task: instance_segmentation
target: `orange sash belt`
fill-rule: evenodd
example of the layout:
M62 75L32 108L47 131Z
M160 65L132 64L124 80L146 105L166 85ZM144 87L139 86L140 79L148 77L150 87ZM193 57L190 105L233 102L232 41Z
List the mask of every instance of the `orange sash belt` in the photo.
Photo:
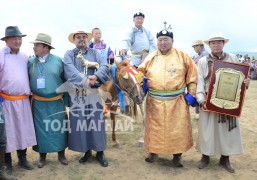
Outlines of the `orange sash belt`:
M13 101L25 99L29 98L29 95L23 95L19 96L13 95L3 94L5 93L0 92L0 95L3 99Z
M53 101L58 100L63 98L63 94L59 94L59 95L54 97L48 98L36 95L37 94L33 94L32 97L34 99L41 101Z

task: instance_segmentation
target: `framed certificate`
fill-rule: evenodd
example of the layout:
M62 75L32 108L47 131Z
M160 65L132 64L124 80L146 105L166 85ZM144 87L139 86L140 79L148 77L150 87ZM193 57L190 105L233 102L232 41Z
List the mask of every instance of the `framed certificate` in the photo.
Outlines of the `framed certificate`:
M207 97L206 106L208 111L211 111L216 113L223 114L236 117L240 117L245 95L245 85L243 82L245 78L249 76L250 66L248 65L242 64L229 62L220 60L213 61L212 70L210 81Z

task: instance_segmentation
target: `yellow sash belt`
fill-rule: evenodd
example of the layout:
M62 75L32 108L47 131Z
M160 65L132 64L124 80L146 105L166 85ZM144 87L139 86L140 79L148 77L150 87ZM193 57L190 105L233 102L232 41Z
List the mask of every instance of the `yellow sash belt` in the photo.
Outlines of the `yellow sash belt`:
M143 50L139 52L133 52L132 55L137 55L149 53L148 52L147 50Z
M25 99L29 98L29 96L27 95L19 95L21 96L11 95L5 94L1 92L0 91L0 95L3 99L13 101Z
M41 101L53 101L58 100L63 98L63 94L59 94L59 95L54 97L48 98L36 95L37 94L33 94L32 97L34 99Z

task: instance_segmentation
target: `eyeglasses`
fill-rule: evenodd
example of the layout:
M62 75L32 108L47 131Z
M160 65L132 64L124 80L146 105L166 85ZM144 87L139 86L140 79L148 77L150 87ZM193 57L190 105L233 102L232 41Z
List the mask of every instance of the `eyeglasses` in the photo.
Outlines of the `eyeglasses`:
M85 36L77 36L74 38L79 39L87 39L87 38L86 34Z

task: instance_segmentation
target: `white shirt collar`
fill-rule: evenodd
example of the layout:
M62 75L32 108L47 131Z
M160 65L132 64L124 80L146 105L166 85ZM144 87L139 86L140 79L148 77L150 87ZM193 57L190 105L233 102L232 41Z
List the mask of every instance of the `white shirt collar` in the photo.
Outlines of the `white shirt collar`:
M38 57L38 59L41 63L45 62L49 54L46 54L46 55L42 57Z

